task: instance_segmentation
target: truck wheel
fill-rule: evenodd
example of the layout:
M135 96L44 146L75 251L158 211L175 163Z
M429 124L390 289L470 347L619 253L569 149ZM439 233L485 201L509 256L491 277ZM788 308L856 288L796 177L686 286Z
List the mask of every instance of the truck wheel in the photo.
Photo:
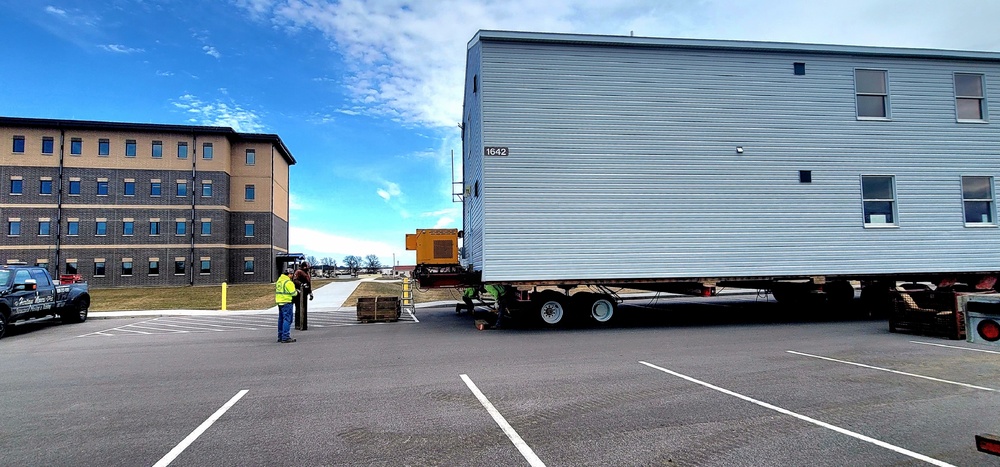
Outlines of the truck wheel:
M825 285L824 288L827 298L831 305L840 307L849 305L855 299L855 291L853 286L847 281L839 281L833 281Z
M76 300L73 305L71 305L69 310L61 315L62 321L64 323L80 323L85 321L88 315L90 300L87 295Z
M555 326L561 323L566 315L563 296L557 293L549 292L544 292L539 295L537 302L538 315L544 325Z
M594 321L603 324L611 321L615 313L617 306L616 301L608 295L592 293L588 293L581 297L581 302L582 307Z
M0 338L3 338L6 332L8 324L8 317L6 312L0 311Z

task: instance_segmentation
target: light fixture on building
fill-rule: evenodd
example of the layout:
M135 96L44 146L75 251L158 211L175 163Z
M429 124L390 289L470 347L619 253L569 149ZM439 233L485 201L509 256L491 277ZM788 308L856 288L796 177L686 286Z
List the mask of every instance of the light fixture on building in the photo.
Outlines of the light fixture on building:
M736 149L737 154L742 154L744 151L743 147L741 146L737 146Z

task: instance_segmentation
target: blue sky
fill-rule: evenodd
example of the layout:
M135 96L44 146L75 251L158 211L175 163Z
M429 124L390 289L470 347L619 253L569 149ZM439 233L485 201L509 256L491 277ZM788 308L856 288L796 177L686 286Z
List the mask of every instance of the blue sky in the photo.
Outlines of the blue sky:
M1000 51L1000 36L994 32L1000 16L999 0L743 0L508 0L504 1L448 0L375 1L275 0L0 0L0 45L6 64L0 68L0 116L231 126L238 131L279 134L299 163L291 171L290 250L341 261L345 255L378 255L384 263L413 264L414 258L404 247L404 235L418 228L461 228L461 205L451 202L451 151L461 155L460 123L466 45L478 29L492 29L710 39L727 39Z

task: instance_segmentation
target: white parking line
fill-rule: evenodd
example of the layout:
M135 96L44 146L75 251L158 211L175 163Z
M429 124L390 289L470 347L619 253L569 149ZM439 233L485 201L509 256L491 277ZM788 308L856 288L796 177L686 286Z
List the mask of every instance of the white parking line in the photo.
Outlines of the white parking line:
M232 398L169 452L152 467L166 467L191 444L248 392L246 389L240 391Z
M932 377L879 367L858 363L821 356L788 350L788 353L835 362L871 369L909 376L928 380L961 386L976 389L988 391L997 391L996 389L979 386Z
M935 343L916 341L909 341L911 343L949 348L956 349L995 354L1000 354L1000 352L982 349L977 349L965 347L947 345Z
M799 419L831 430L875 445L940 467L955 467L953 465L904 448L900 447L851 431L782 408L699 380L640 360L640 363L646 366L678 377L714 390L746 401L777 412L794 417Z
M503 431L532 467L544 467L545 464L537 457L533 451L523 440L506 420L471 380L466 374L460 374L461 378Z

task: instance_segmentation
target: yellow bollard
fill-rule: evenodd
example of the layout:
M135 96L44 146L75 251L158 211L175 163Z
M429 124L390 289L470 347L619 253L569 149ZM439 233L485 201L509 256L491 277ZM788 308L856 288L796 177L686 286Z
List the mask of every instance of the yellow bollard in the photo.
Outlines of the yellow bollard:
M221 310L226 312L227 308L227 283L223 281L222 285L221 304Z

